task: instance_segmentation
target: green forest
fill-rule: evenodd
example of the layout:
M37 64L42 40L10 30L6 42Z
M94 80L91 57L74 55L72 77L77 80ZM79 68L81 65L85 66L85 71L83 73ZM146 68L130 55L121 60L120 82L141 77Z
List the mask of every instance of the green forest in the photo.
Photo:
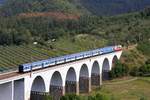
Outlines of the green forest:
M75 5L71 4L72 0L68 1L69 0L62 0L60 3L60 0L28 0L24 1L24 0L9 0L0 8L0 12L2 15L0 18L0 44L3 45L16 45L29 44L35 42L33 41L41 42L45 42L54 39L58 39L65 36L71 36L73 41L77 35L83 34L92 35L106 42L107 45L112 44L120 44L124 45L129 44L134 44L146 41L148 40L150 36L149 31L149 24L150 8L145 8L143 11L134 13L105 17L93 15L87 13L83 14L79 14L83 11L80 9L78 9L77 5ZM34 12L46 12L50 11L50 10L54 12L54 11L58 11L60 12L77 14L78 13L80 17L79 17L75 19L69 19L59 20L50 16L45 16L23 17L19 16L19 14L24 13L29 13L29 12L34 14ZM20 6L20 4L22 5L24 6Z
M149 8L148 8L143 11L144 12L139 12L130 14L126 14L122 15L107 17L102 17L91 15L81 15L79 19L61 20L61 21L54 18L48 17L40 17L22 18L15 16L5 17L1 16L0 19L0 44L3 45L17 45L33 43L35 41L39 42L41 41L45 42L49 40L55 39L59 39L60 37L67 36L71 36L73 41L75 36L82 34L92 35L97 37L103 40L107 41L107 44L120 44L124 45L129 44L134 44L146 41L150 38L149 29Z
M110 45L114 45L121 44L125 49L123 55L123 60L126 62L127 66L134 67L139 67L143 65L145 61L149 59L150 55L150 47L149 49L150 41L150 8L146 7L141 11L111 16L100 16L89 13L86 9L81 7L81 3L70 0L29 0L31 1L25 0L9 0L3 4L0 8L0 41L1 49L8 48L17 48L14 46L26 46L30 45L29 47L35 51L33 52L39 52L43 55L43 50L41 50L46 48L45 53L41 58L48 58L44 56L48 51L48 56L55 56L73 53L92 49L106 46ZM14 64L3 64L1 65L15 66L21 63L25 62L29 62L31 60L20 60L19 58L18 62L11 62ZM53 13L57 12L56 16L48 15L47 14L45 14L49 12ZM134 59L134 57L137 57L140 56L139 59ZM70 20L68 16L73 16ZM130 46L134 48L130 51ZM4 56L4 60L10 58L12 57L6 58ZM63 19L56 18L59 16ZM33 45L36 41L37 45ZM13 52L7 51L11 54ZM42 16L39 14L44 13ZM17 55L16 58L12 58L17 60Z

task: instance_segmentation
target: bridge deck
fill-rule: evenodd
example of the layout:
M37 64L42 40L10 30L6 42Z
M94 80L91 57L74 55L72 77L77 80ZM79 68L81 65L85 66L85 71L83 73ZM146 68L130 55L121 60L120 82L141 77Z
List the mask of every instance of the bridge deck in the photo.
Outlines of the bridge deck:
M13 77L21 74L22 73L15 72L10 73L1 75L0 76L0 80L1 80Z

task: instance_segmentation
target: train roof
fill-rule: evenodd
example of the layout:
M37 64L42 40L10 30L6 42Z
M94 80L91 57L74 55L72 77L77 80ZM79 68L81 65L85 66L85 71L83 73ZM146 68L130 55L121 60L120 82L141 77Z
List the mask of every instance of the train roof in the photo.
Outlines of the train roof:
M93 50L86 51L78 53L71 54L57 57L51 58L44 60L34 62L23 64L21 65L26 66L31 66L43 63L44 62L54 61L64 59L71 58L71 57L83 55L85 53L89 53L95 51L95 52L100 50L100 51L104 52L102 51L108 51L109 49L115 47L113 46L107 46L109 47L100 48Z

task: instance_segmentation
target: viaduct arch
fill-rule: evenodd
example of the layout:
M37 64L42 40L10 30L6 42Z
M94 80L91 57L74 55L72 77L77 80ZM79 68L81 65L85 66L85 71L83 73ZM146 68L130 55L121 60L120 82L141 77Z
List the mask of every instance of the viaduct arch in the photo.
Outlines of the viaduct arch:
M74 69L75 68L70 67L72 68L69 68L68 72L67 70L67 73L65 81L65 92L66 94L70 93L74 93L74 95L77 91L77 80L76 73Z
M115 63L120 59L115 55L112 60L112 68L115 67Z
M98 61L94 61L94 62L92 66L91 75L91 85L94 86L100 86L100 82L101 84L100 80L101 82L100 77L100 67Z
M59 99L63 94L63 82L62 77L60 73L60 72L57 71L53 73L50 83L50 88L49 92L53 99L55 100L59 100Z
M79 77L79 92L82 93L87 93L89 90L89 84L90 86L89 81L90 83L89 76L89 70L87 65L85 64L83 64L80 70Z
M41 76L37 76L34 80L31 88L31 92L30 96L31 98L29 99L33 100L37 99L37 94L41 92L42 93L46 91L45 88L45 83L42 77ZM39 97L38 97L38 100L42 99Z
M108 58L105 58L102 65L102 80L105 81L103 80L108 80L109 79L109 75L110 65Z

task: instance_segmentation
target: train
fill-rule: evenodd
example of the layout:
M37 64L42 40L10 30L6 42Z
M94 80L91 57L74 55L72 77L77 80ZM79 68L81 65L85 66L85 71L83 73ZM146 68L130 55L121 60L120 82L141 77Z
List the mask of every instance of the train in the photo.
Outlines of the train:
M20 73L30 72L36 70L44 68L51 67L56 65L65 63L73 61L82 59L90 57L95 56L101 55L114 52L119 51L123 50L122 49L122 46L121 45L117 45L115 46L110 46L102 48L99 48L94 50L86 51L78 53L66 55L58 57L51 58L44 60L33 62L19 65L19 69L18 69Z

